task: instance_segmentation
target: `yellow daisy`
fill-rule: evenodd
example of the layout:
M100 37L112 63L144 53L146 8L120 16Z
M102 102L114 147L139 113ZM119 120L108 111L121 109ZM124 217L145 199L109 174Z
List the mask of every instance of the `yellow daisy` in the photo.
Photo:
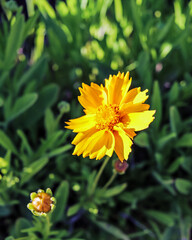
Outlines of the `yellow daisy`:
M105 79L105 86L92 83L90 86L83 83L79 89L81 94L78 98L79 102L84 108L85 115L76 119L68 120L66 128L71 129L75 132L78 133L72 142L76 146L72 155L82 155L85 157L100 159L106 155L111 157L114 151L115 151L120 161L127 160L131 149L133 137L136 135L135 131L139 131L148 128L149 124L154 120L153 116L155 112L154 110L148 110L150 106L144 103L148 97L146 94L149 90L141 91L140 87L129 90L131 84L132 78L129 78L129 73L128 71L124 77L124 73L119 73L116 75L110 75L109 79Z

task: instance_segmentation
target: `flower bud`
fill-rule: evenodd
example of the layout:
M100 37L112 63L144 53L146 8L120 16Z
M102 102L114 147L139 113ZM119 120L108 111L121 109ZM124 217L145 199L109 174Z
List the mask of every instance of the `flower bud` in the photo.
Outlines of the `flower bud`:
M120 160L117 160L114 165L114 169L119 173L121 174L125 173L125 172L129 165L128 164L126 160L125 159L122 163Z
M30 202L27 206L30 211L35 215L38 216L46 216L47 213L52 212L55 206L56 205L54 205L56 201L54 197L52 197L52 192L50 188L48 188L45 193L44 190L39 189L37 192L38 193L34 192L33 191L30 195L31 199L31 204Z
M61 101L58 105L58 108L61 113L66 113L70 111L70 104L69 103L65 101Z

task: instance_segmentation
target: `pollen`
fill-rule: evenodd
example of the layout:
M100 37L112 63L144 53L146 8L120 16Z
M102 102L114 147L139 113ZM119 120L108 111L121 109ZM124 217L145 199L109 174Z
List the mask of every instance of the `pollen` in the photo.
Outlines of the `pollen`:
M36 197L33 199L32 204L35 210L35 211L39 212L43 212L46 213L50 211L51 210L51 206L52 202L51 197L49 194L42 192L43 193L38 193Z
M117 124L119 123L120 119L119 110L119 106L117 105L113 105L109 104L111 105L103 105L98 108L96 114L96 123L97 121L96 127L97 129L102 130L104 129L113 130L113 127Z

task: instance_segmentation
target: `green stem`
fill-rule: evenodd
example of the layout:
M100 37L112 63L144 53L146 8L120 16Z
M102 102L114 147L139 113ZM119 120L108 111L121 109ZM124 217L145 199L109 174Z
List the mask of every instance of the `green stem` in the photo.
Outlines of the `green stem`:
M94 193L97 186L99 180L104 169L108 162L110 158L111 157L106 157L106 158L103 162L97 174L93 183L91 193L90 194L92 195Z
M117 172L115 170L113 174L111 177L105 185L104 184L103 190L105 190L109 187L116 177L117 176Z
M50 238L48 238L49 236L51 226L49 214L46 215L45 223L45 227L44 238L42 239L47 240Z

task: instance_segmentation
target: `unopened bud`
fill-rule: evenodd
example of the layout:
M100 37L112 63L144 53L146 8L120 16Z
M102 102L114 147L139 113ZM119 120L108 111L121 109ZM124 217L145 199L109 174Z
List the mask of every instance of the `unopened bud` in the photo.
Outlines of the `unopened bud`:
M66 113L70 111L70 104L69 103L65 101L61 101L58 105L59 111L62 113Z
M128 164L126 160L125 159L122 163L120 160L117 160L114 165L114 169L119 173L121 174L125 173L125 172L129 165Z
M47 213L52 212L55 207L55 203L56 201L54 197L52 197L52 192L50 188L48 188L45 193L44 190L39 189L37 193L36 192L32 192L30 195L31 199L31 204L30 202L27 206L30 211L36 216L46 216Z

